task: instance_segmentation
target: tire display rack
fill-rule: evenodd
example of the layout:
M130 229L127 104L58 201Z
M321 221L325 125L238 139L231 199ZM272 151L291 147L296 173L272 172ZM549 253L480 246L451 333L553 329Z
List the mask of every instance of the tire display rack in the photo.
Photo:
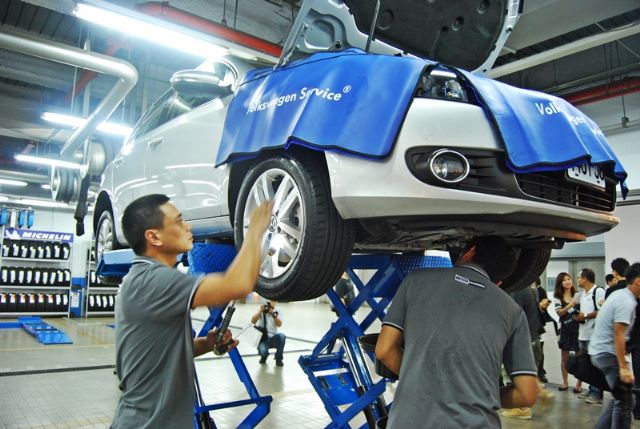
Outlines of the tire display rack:
M73 234L8 228L2 227L0 243L0 317L35 316L69 316L69 292L71 288L71 270Z
M103 284L96 272L95 246L93 244L88 251L86 282L85 305L85 317L94 316L114 316L115 302L116 295L119 289L119 285Z

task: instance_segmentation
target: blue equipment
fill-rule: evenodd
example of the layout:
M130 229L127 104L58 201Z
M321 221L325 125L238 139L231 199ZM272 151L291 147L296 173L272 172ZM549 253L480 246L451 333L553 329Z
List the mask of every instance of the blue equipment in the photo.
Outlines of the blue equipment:
M322 401L333 422L325 427L329 429L350 428L349 423L359 412L364 412L367 422L362 428L375 427L375 423L387 415L387 407L382 396L388 379L384 378L375 384L365 361L365 355L375 362L373 351L363 352L358 343L358 339L364 336L365 332L376 319L382 320L386 313L386 309L406 275L415 269L441 267L450 267L451 263L448 257L405 255L353 255L348 265L347 273L359 292L354 300L346 306L332 289L327 294L333 305L338 318L313 350L311 355L299 357L299 363ZM366 302L371 309L361 323L357 323L353 317L357 310ZM365 285L354 271L355 269L376 270L373 276ZM343 346L334 351L338 339ZM350 404L343 412L339 406Z
M250 398L231 402L208 405L204 403L197 377L195 381L197 401L194 412L194 428L199 429L216 429L215 423L210 415L211 411L228 408L252 405L256 406L239 425L238 428L255 428L270 411L271 396L261 396L252 380L240 354L236 348L228 353L238 376ZM196 243L188 256L190 271L192 274L225 271L235 256L236 252L234 246L230 245L208 244ZM118 277L124 276L129 270L134 254L131 249L123 249L104 253L98 262L96 274L101 276ZM209 331L215 327L220 327L222 322L222 316L226 306L221 307L209 307L210 315L203 327L197 335L199 337L206 336Z

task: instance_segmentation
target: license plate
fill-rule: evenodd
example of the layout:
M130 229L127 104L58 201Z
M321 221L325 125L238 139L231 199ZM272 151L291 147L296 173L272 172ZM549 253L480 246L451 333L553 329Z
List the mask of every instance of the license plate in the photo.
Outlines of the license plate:
M577 182L589 184L604 189L606 186L604 171L597 166L585 162L577 166L572 167L567 170L567 176L569 180Z

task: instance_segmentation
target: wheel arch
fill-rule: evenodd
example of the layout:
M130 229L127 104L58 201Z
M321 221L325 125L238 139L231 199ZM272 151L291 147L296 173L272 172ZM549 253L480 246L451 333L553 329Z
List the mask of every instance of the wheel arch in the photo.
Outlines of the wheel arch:
M275 155L291 153L296 154L302 153L316 157L318 161L321 161L324 169L327 169L327 163L324 151L309 148L298 145L291 145L286 148L282 148L266 149L260 152L256 157L236 162L230 165L230 169L227 201L231 226L234 223L235 209L239 194L240 188L245 177L253 165Z

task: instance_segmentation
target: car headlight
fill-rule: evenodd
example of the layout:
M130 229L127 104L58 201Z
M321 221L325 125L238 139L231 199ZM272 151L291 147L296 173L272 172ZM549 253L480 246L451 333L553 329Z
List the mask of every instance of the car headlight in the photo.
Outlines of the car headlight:
M448 149L440 149L431 154L428 165L429 165L429 171L434 178L442 182L450 184L457 183L465 179L469 173L469 162L462 154Z

